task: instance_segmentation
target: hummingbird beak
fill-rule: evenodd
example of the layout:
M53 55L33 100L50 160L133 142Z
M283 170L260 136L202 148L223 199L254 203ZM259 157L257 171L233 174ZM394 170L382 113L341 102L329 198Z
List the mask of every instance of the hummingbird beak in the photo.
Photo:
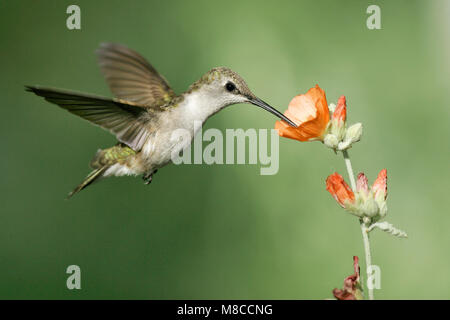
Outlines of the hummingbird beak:
M249 101L250 103L260 107L269 112L273 114L281 119L285 121L290 125L295 128L298 126L292 121L277 110L262 100L258 98L254 97L255 98L250 98Z

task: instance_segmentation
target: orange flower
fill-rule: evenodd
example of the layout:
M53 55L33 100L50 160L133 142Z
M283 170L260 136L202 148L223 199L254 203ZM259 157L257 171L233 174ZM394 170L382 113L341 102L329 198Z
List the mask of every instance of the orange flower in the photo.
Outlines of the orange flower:
M357 178L356 185L356 190L352 191L350 187L346 183L341 175L335 173L329 176L326 181L326 188L337 202L347 211L359 217L368 217L376 220L384 217L387 212L386 197L387 199L387 172L385 168L379 172L377 179L369 191L368 180L364 173L360 173Z
M294 128L284 121L277 121L275 124L275 129L277 129L280 136L302 141L322 140L330 118L325 92L317 85L309 90L306 94L299 95L293 98L290 103L287 110L284 115L296 123L298 127Z
M338 173L334 173L327 178L326 183L326 188L337 202L345 209L347 203L353 203L355 199L355 195L351 189L344 180L342 176Z

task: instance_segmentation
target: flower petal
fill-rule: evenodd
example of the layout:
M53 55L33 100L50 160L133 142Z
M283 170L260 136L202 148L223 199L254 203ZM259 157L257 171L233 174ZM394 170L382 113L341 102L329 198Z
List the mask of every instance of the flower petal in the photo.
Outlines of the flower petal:
M297 129L299 128L294 128L288 124L284 121L276 121L275 126L275 128L278 132L279 136L297 140L302 141L308 141L308 136L304 135L304 133L300 130Z
M375 199L379 199L380 198L384 200L386 200L387 196L387 171L386 169L382 169L379 173L377 178L374 183L372 187L372 190L374 194Z
M345 209L346 202L353 203L355 199L355 195L351 189L340 174L334 173L327 178L326 183L326 188L337 202Z
M369 193L368 183L368 179L365 175L364 173L359 173L357 177L356 188L357 192L364 191L365 195Z
M317 112L315 102L312 97L308 93L304 95L298 95L292 99L285 114L288 118L294 121L297 125L297 126L307 121L315 119L317 116Z
M321 141L329 120L329 112L327 103L325 93L317 84L316 87L309 89L307 93L303 95L299 95L293 98L290 103L288 109L284 114L298 125L298 128L293 128L283 121L277 121L274 128L277 129L280 136L303 141L308 141L317 139Z

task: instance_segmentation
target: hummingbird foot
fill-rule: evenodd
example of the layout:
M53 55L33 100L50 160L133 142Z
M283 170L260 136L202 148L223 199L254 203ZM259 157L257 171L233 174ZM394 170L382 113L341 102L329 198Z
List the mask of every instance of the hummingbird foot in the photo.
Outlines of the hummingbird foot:
M152 182L153 176L157 171L158 170L153 170L155 171L152 171L143 175L144 184L148 185Z

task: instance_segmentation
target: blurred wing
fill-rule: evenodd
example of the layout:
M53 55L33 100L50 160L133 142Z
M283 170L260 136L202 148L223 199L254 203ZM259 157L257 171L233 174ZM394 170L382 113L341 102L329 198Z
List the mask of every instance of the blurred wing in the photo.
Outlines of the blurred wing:
M143 57L134 51L124 46L117 44L103 43L97 51L100 68L112 92L117 97L129 101L150 107L159 107L171 101L175 94L166 81Z
M27 90L33 92L37 95L43 97L48 101L57 105L64 109L89 121L109 131L115 135L119 141L127 145L135 151L139 151L147 139L150 133L148 126L150 115L146 108L144 107L116 99L111 99L97 96L58 89L33 86L26 86Z

